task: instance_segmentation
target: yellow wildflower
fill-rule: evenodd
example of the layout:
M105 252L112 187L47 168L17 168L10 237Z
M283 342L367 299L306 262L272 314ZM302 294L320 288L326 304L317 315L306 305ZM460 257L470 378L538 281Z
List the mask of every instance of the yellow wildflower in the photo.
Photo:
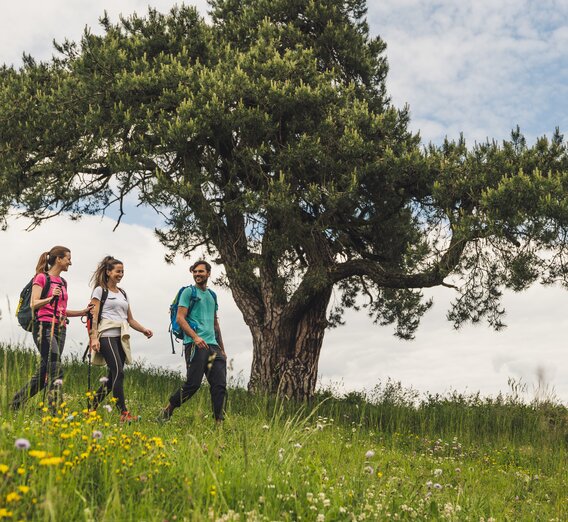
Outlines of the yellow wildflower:
M32 457L38 458L40 459L45 458L47 454L45 451L39 450L32 450L27 453Z
M0 473L7 473L10 468L6 465L4 464L0 464Z
M22 498L21 497L17 492L10 492L6 497L6 502L9 503L18 501Z
M17 473L20 475L26 474L25 473L25 468L21 468L21 467L17 469Z
M12 517L13 513L4 508L0 508L0 519L4 518L8 518Z
M63 462L65 458L61 457L48 457L50 458L45 458L41 460L40 460L39 464L48 466L53 465L57 465Z
M18 486L19 491L25 494L30 490L30 487L23 485L19 485L21 486Z

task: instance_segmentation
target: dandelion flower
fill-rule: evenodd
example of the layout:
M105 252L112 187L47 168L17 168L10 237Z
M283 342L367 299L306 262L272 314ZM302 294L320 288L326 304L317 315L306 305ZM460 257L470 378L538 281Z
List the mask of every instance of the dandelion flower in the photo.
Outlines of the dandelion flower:
M28 450L31 446L31 445L28 439L22 438L17 438L15 442L15 446L17 449L24 450Z
M371 475L375 472L374 471L373 467L368 465L369 466L365 466L364 471L369 474Z
M101 431L95 430L94 432L93 430L92 437L94 439L101 439L103 435Z
M19 491L25 494L30 490L30 488L29 486L21 485L19 486L18 487Z
M31 450L29 453L30 456L33 457L41 459L45 457L48 454L44 451L40 450Z
M435 477L442 475L443 472L442 469L435 469L433 472L434 476L437 476Z
M17 492L12 492L6 495L6 502L8 503L20 501L21 497Z
M109 381L108 377L104 376L99 379L99 381L102 385L103 384L107 383Z
M368 459L369 459L375 456L375 451L371 450L368 450L365 455L365 458Z
M5 508L0 508L0 519L5 518L11 518L13 514L13 512L8 510Z
M57 465L63 462L65 458L61 457L50 457L42 459L38 463L43 466L48 466Z
M3 474L8 472L10 468L5 464L0 464L0 473L4 473Z

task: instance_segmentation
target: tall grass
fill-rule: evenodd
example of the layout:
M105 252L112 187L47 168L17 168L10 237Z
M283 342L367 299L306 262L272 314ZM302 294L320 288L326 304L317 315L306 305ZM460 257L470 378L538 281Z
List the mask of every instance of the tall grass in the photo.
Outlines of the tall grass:
M88 366L76 358L66 359L64 384L66 404L54 418L46 412L38 395L21 412L8 411L11 395L31 376L38 359L33 351L0 346L0 519L27 520L159 520L317 520L568 520L568 479L566 469L567 408L553 400L523 401L514 385L510 394L493 398L456 394L423 396L394 382L382 383L369 393L351 393L341 399L330 390L323 390L310 404L299 404L269 396L252 396L239 385L229 389L226 423L219 427L214 424L206 385L164 425L154 420L170 394L181 382L180 374L136 365L128 369L125 384L129 409L143 418L140 422L121 426L117 413L100 408L96 415L85 412ZM29 439L32 448L19 450L14 446L17 438ZM106 369L92 368L93 389Z

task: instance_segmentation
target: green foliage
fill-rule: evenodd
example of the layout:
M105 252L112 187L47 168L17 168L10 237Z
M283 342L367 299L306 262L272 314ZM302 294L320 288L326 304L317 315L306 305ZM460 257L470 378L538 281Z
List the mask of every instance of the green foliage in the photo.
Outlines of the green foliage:
M423 396L389 381L368 393L352 393L341 399L334 396L335 390L324 390L311 405L300 405L268 396L252 396L242 389L230 387L225 425L214 427L207 389L201 390L164 425L153 421L166 398L182 377L167 371L134 367L126 370L127 400L132 411L143 416L139 423L119 425L117 412L106 412L102 406L96 416L83 413L88 367L73 358L65 364L64 392L67 404L55 418L42 411L40 396L31 400L24 410L14 414L6 409L12 393L29 377L36 362L36 353L0 346L1 376L0 393L0 514L8 520L200 520L231 521L305 520L309 521L399 518L425 520L563 520L568 517L565 474L567 409L550 400L529 404L520 400L516 388L513 395L491 399L456 394ZM32 446L28 451L15 448L17 438L26 438Z

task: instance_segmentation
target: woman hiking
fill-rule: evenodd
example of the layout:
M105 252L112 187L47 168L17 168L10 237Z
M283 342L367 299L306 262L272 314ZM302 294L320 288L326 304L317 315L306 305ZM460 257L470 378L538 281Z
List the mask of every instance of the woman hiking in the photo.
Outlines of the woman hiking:
M124 379L124 364L132 363L128 330L129 326L145 335L149 339L154 333L140 324L133 318L126 292L118 286L124 275L124 266L122 262L111 256L106 256L99 264L91 279L91 283L94 288L91 301L93 319L90 334L90 350L95 353L93 364L98 365L107 365L109 370L107 379L101 379L102 383L94 396L92 407L94 411L111 390L116 401L116 406L121 413L120 422L130 422L137 419L130 414L126 406L123 383Z
M61 358L65 343L67 318L85 316L91 307L80 310L67 310L68 297L66 281L61 277L61 273L67 271L71 265L71 253L68 248L61 246L55 246L50 250L41 254L36 267L36 274L33 281L30 303L34 316L32 331L33 340L41 356L40 366L27 384L16 393L11 402L12 409L17 410L30 398L46 387L48 388L47 403L52 414L56 414L61 400L61 392L63 381Z

